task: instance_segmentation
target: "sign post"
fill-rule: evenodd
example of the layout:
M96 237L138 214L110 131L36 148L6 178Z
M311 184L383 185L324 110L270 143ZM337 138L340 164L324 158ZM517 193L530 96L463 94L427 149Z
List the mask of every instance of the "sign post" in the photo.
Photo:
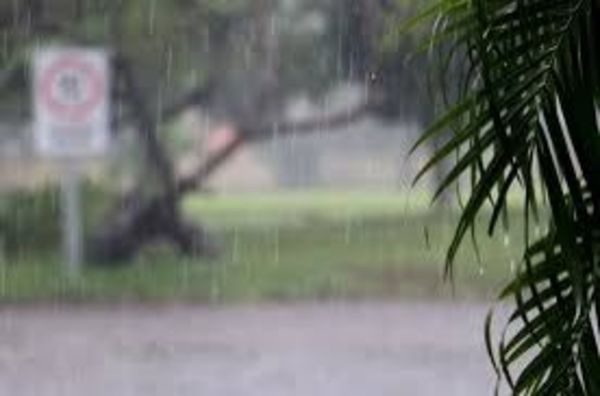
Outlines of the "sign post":
M62 172L61 177L63 217L63 240L66 270L70 276L76 276L79 272L83 255L80 191L80 176L85 160L102 155L108 150L109 139L110 77L108 56L105 51L80 48L55 48L51 47L39 50L35 53L33 61L34 135L35 148L40 155L58 162Z
M61 200L63 224L63 247L67 272L69 276L74 277L79 274L83 256L82 226L81 211L80 186L80 175L76 165L65 164L64 173L62 181L61 190L62 196Z

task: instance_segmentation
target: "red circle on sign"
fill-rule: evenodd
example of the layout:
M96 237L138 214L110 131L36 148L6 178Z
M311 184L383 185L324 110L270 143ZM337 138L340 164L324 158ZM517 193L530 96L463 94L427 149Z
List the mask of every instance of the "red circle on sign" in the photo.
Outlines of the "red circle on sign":
M63 56L54 61L46 70L42 75L40 85L43 104L52 112L57 114L72 122L78 122L82 121L92 113L103 97L105 87L100 73L93 64L83 59L72 56ZM60 84L60 79L69 74L81 79L78 83L85 82L84 96L78 100L69 102L58 96L55 88L56 84Z

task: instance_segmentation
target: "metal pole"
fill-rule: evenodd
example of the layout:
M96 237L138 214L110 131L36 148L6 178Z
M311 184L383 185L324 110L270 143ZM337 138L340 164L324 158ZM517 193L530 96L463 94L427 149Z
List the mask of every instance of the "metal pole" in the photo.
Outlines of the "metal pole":
M80 190L80 177L76 164L67 164L64 175L62 189L63 233L63 244L66 272L69 277L74 278L80 275L83 253Z

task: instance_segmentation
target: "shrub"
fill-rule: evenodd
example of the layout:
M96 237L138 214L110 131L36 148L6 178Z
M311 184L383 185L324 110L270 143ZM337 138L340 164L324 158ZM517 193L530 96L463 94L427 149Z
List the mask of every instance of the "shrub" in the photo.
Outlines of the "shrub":
M33 190L23 190L8 192L0 196L0 241L4 254L9 258L31 253L37 253L59 248L61 241L61 207L60 188L56 185L47 185ZM82 187L82 206L85 229L88 229L96 216L98 209L106 200L106 192L100 187L86 181Z

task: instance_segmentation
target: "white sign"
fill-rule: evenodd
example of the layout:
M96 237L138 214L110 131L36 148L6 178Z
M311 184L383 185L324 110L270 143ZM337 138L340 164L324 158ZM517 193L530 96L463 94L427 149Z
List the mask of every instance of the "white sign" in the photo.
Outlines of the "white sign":
M48 48L37 51L34 56L33 81L34 114L35 118L34 125L35 145L38 152L42 155L53 158L81 158L100 155L106 151L109 143L110 71L108 57L106 51L75 48Z

